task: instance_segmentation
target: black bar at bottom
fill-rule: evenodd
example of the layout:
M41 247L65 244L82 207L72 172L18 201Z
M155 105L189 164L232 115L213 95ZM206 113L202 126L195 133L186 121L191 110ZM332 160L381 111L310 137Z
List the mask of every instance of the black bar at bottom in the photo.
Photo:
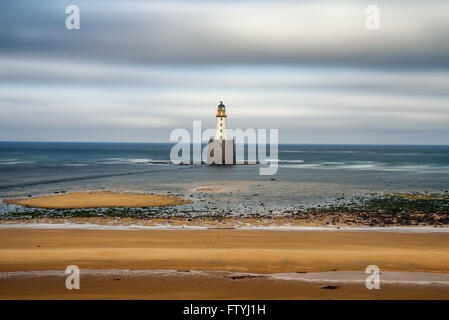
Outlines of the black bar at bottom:
M428 318L433 315L445 315L449 310L449 300L445 301L319 301L281 301L249 300L239 301L229 300L223 301L183 300L169 301L165 300L137 301L133 300L121 301L112 300L104 301L63 301L59 300L55 301L42 300L40 301L0 301L0 310L4 316L8 312L16 317L27 314L34 317L41 316L46 319L53 318L61 319L67 316L85 318L99 317L98 319L123 317L128 320L129 316L138 314L145 319L214 319L311 319L316 318L323 319L333 319L339 317L363 319L372 317L397 316L403 318L409 316L415 317L422 315Z

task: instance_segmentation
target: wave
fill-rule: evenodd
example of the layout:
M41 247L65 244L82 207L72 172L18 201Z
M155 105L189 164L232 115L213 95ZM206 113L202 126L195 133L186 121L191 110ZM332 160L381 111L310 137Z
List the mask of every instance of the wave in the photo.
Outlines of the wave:
M374 151L366 150L279 150L279 153L308 153L312 154L316 153L333 154L362 154L364 155L369 154L389 156L423 156L421 155L430 156L447 156L447 153L437 152L412 152L414 151L407 152L403 152L379 150Z
M134 175L144 174L154 172L154 170L148 170L146 171L132 172L118 173L108 174L96 175L92 175L77 177L73 177L56 179L52 179L36 181L28 182L17 184L4 185L0 185L0 189L4 189L22 187L26 187L38 185L53 184L53 183L70 182L84 180L96 179L103 178L114 177Z
M308 163L304 162L298 163L289 163L282 160L279 162L281 167L288 168L306 169L308 168L328 170L363 170L386 171L404 171L417 172L440 173L449 173L449 166L441 165L442 166L426 164L418 165L396 165L379 162L370 161L350 162L326 162Z
M274 159L263 159L265 160L260 160L262 163L262 161L273 162L275 163L276 162L280 164L285 163L303 163L306 161L304 160L299 160L301 159L295 160L290 160Z
M282 150L278 152L281 153L367 153L363 151L344 150ZM372 152L367 152L370 153Z
M23 160L15 159L0 159L0 165L8 165L25 164L34 163L34 161Z
M164 160L166 159L161 160L157 160L150 158L137 158L133 159L127 158L109 158L102 160L97 162L97 163L102 164L135 164L139 165L156 164L169 164L171 160Z

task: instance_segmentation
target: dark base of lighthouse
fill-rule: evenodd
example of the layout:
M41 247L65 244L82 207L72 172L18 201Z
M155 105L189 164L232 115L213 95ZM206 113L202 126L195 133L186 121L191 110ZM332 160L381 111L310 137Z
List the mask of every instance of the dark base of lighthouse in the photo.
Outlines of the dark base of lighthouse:
M234 139L230 140L219 140L211 139L208 144L208 155L207 164L224 165L232 165L236 164L236 160L235 143Z

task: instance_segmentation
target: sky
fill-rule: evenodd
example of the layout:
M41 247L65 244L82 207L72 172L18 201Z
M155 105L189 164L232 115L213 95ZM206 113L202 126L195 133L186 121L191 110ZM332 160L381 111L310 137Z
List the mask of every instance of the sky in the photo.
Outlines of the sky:
M0 141L169 142L170 132L177 128L192 129L192 120L201 120L204 129L215 127L216 107L222 99L227 106L228 128L279 129L279 143L325 144L449 144L449 1L379 1L311 1L257 1L253 0L227 1L115 1L85 0L57 1L1 0L0 5ZM80 8L80 30L67 30L65 8L73 3ZM366 28L366 6L376 4L380 11L380 29L371 31Z

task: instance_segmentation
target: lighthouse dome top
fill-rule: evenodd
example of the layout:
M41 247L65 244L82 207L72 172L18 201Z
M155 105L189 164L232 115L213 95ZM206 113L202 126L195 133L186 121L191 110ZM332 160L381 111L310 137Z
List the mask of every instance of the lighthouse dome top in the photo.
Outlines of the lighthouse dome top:
M225 106L223 103L223 101L220 101L220 102L219 106L218 104L217 117L226 117Z

